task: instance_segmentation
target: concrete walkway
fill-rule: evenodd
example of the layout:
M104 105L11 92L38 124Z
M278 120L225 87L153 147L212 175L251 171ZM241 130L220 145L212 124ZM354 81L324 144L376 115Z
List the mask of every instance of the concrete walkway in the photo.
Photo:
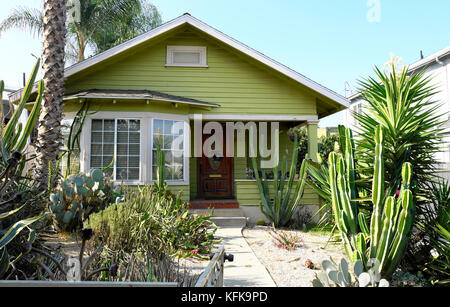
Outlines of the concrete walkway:
M223 239L221 244L225 246L225 251L228 255L230 253L234 255L234 261L230 262L226 261L224 271L224 287L276 287L276 285L268 272L255 255L242 234L242 228L229 228L225 227L217 230L216 235Z

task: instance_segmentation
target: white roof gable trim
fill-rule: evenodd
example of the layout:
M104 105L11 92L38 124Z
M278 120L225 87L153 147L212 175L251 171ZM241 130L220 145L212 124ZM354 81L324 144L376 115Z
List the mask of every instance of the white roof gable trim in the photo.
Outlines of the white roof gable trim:
M189 24L230 46L289 77L305 86L310 88L328 98L337 102L346 108L350 105L348 100L341 95L321 85L255 50L241 43L186 13L185 14L162 25L150 31L92 57L71 66L65 69L65 76L66 78L123 52L175 28L184 24Z

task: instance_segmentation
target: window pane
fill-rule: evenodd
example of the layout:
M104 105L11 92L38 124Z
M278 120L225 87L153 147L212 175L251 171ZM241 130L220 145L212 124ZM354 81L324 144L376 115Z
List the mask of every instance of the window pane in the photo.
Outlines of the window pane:
M171 150L172 148L173 136L169 135L164 135L164 140L163 149L166 149Z
M104 131L110 131L114 132L115 126L115 120L104 120Z
M184 136L182 135L180 136L174 136L173 145L173 150L183 150L184 146Z
M152 155L152 165L156 166L157 164L157 151L155 150L153 150Z
M104 132L104 136L103 134L104 140L102 140L106 143L114 144L114 132Z
M117 158L116 167L121 168L126 168L128 165L128 158L125 156L117 156Z
M139 143L140 141L140 133L138 132L130 132L129 137L129 142L132 143Z
M157 168L158 167L154 166L152 168L152 180L157 180Z
M100 144L104 141L103 140L102 132L92 132L91 138L91 142L93 143L97 143Z
M104 172L105 175L110 178L113 178L113 172L114 168L112 167L111 167L106 170Z
M140 164L140 160L139 157L129 157L128 166L128 167L133 168L139 168Z
M173 167L174 171L174 180L182 180L183 178L183 167L181 166L175 166Z
M91 163L90 161L91 168L102 168L102 157L100 156L91 156Z
M164 123L164 134L167 135L171 135L172 133L173 121L167 120L165 120Z
M128 172L128 180L139 180L139 168L130 168Z
M171 167L166 166L164 169L164 179L167 180L173 180L173 168Z
M91 154L94 155L102 155L103 149L103 145L101 144L92 144L91 147Z
M163 136L158 134L153 136L153 148L156 149L157 149L158 144L162 149L163 145Z
M118 144L117 147L117 155L126 155L124 156L128 155L128 144Z
M165 164L168 165L172 165L173 163L173 159L172 152L170 151L165 151L164 154L165 160Z
M163 132L163 122L165 121L161 120L155 120L157 119L153 120L153 133L156 134L162 134Z
M128 172L126 168L117 168L116 171L116 179L119 180L128 180Z
M140 121L138 120L130 120L129 123L129 127L130 131L140 131Z
M180 164L178 165L183 165L184 161L183 152L181 151L177 151L173 152L174 159L174 163L173 164L175 165Z
M128 143L128 132L118 132L117 135L117 143L126 143L124 144Z
M130 144L129 147L129 154L132 155L140 155L140 145L138 144Z
M200 64L200 53L198 52L173 52L173 60L174 64Z
M101 120L92 120L92 130L95 131L102 131L103 129L103 121Z
M102 168L105 168L109 166L113 160L113 156L104 156L103 159L103 163Z
M106 155L112 155L110 156L114 155L114 145L112 144L104 144L103 147L103 154Z
M183 135L184 129L184 122L180 121L176 121L178 122L174 122L174 126L173 129L174 135Z
M120 131L128 131L128 121L126 120L118 120L117 123L117 130Z

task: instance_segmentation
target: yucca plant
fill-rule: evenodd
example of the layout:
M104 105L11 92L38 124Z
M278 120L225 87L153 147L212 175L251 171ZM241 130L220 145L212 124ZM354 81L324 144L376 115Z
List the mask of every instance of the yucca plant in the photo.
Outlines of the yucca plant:
M441 142L442 122L437 111L440 106L432 98L437 92L430 76L425 76L425 71L409 74L407 67L398 70L393 62L384 73L380 69L374 68L378 79L368 78L360 81L360 89L363 99L368 102L364 113L353 113L358 123L357 153L361 173L370 179L374 169L375 145L374 138L377 126L381 126L384 137L383 141L387 188L389 195L394 195L401 185L402 177L401 172L403 163L409 162L413 165L415 170L411 181L414 194L418 197L428 182L433 180L436 163L433 155L442 150ZM421 206L426 204L418 203L419 214L423 211Z
M303 160L299 173L298 180L293 190L298 158L298 141L295 137L294 147L289 175L289 179L287 181L287 164L286 157L283 157L281 171L281 175L277 165L273 170L274 178L273 183L274 197L271 196L267 177L265 170L260 171L255 157L251 158L258 188L261 197L260 208L261 212L273 223L274 227L283 227L289 222L292 217L302 198L306 181L307 158Z

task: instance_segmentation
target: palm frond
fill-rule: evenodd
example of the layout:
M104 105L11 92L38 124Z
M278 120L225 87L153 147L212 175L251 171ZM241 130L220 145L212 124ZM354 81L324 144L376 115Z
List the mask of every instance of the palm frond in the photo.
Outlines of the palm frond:
M27 31L36 36L42 35L43 29L43 15L41 10L35 8L21 7L17 7L9 14L7 18L0 23L0 35L5 32L11 29L15 28Z

